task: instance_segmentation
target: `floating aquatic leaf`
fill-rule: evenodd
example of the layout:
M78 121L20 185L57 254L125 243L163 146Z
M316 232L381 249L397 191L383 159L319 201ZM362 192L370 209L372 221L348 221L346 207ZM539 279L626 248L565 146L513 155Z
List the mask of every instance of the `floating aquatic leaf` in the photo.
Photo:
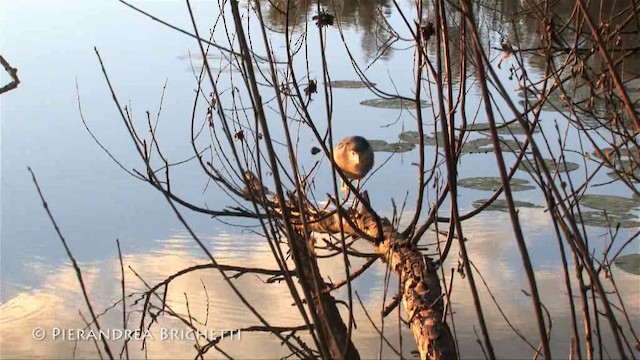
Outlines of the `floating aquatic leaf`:
M478 190L493 191L497 190L502 184L501 177L473 177L471 178L460 179L458 182L458 185L464 187ZM510 182L512 192L513 191L523 191L527 190L534 189L534 186L529 185L529 181L522 179L512 178Z
M467 141L463 146L462 151L464 153L488 153L493 151L492 139L484 137L486 138L480 138ZM500 138L500 150L506 152L517 151L521 147L523 143L519 141L511 139L504 139ZM425 146L434 146L438 144L442 146L444 143L444 136L442 132L438 132L435 136L429 135L423 135ZM407 131L399 133L400 140L412 144L418 145L419 141L419 135L417 131Z
M493 152L493 141L489 138L479 138L468 141L463 145L462 152L465 153L488 153ZM505 139L499 138L500 151L507 152L520 151L517 149L521 148L522 144L521 142L516 140L510 139Z
M435 145L443 146L444 142L444 135L442 132L438 132L435 136L431 136L427 135L424 136L424 144L427 146L437 146Z
M638 174L640 170L640 159L636 160L622 159L624 160L620 160L619 166L616 167L623 171L629 173L633 171L634 174Z
M398 153L411 151L416 147L415 144L404 142L392 143L388 143L383 140L368 140L374 152L396 152Z
M602 90L596 89L590 81L583 77L572 76L573 79L566 83L564 89L570 88L571 92L565 92L560 88L556 88L552 93L544 93L545 97L543 101L542 108L549 111L556 111L571 108L571 112L585 114L591 111L606 113L610 113L609 100L619 105L619 101L615 100L609 96L603 96ZM531 104L535 104L542 95L539 89L531 86L527 88L526 95L523 90L519 90L518 95L521 100L518 102L523 106L527 100Z
M497 199L490 205L485 210L492 211L497 211L508 212L508 208L507 205L506 200L502 199ZM543 208L540 206L532 203L521 201L515 200L514 204L516 208ZM488 199L482 199L473 202L472 207L477 208L484 204Z
M519 98L524 99L526 98L533 101L537 100L537 97L534 92L530 90L526 92L521 90L517 92L517 94Z
M469 140L463 145L462 150L463 153L488 153L493 151L492 140L489 138L479 138L477 139Z
M404 131L399 134L399 139L410 143L418 144L419 140L419 135L418 131Z
M413 144L402 142L398 142L400 143L389 143L384 151L391 152L405 152L413 150L416 146Z
M523 143L517 140L511 139L500 139L500 149L504 152L513 152L518 151L522 147Z
M415 101L411 100L401 99L397 98L389 99L385 99L377 98L363 101L359 104L367 106L381 108L400 109L402 108L407 109L411 109L415 108ZM420 104L422 108L430 106L429 102L422 100Z
M382 149L385 149L388 144L388 142L383 140L368 140L369 143L373 151L385 151Z
M399 138L402 141L415 145L419 145L419 133L416 131L407 131L400 133ZM444 141L443 134L440 132L438 132L435 137L427 135L423 136L425 146L434 146L437 144L443 145Z
M568 105L564 102L559 100L554 100L548 97L542 104L542 109L546 111L555 112L561 111L567 109ZM523 99L518 101L519 105L524 108L526 106L530 108L534 105L539 105L537 103L537 99L533 99L529 100L528 105L526 100Z
M606 166L617 171L609 172L607 175L615 179L619 179L621 177L615 172L619 172L627 174L633 174L633 177L640 178L640 154L629 150L630 149L622 149L615 153L612 148L607 148L602 150L603 154L607 157L611 166L607 163L602 162ZM599 159L603 159L595 150L592 154ZM634 181L632 177L631 181Z
M369 83L359 80L339 80L337 81L331 81L330 83L332 88L355 89L360 88L364 88L377 85L374 83Z
M503 124L496 124L497 128L497 134L504 134L508 135L512 134L517 135L526 135L526 133L519 123L515 122L517 123L512 123L506 126ZM471 131L486 132L490 131L489 125L485 123L477 123L468 127L467 130ZM539 125L537 125L533 133L541 131Z
M640 227L640 222L637 221L638 216L626 213L608 212L606 217L604 211L582 211L581 213L584 225L587 225L599 227L605 227L610 226L614 228L619 225L622 228L633 228Z
M636 159L632 159L628 158L629 159L624 159L620 160L620 167L625 170L631 171L633 168L633 170L637 170L640 165L640 158Z
M558 91L555 93L546 97L542 103L542 109L549 111L557 111L568 108L571 103L580 103L588 99L589 92L584 93L586 87L576 84L574 90L575 97L573 99L569 98L564 94ZM534 90L532 91L527 91L525 96L525 91L519 91L518 96L521 100L517 101L523 108L528 101L529 108L533 105L538 105L540 90ZM576 111L579 109L573 109Z
M620 256L616 259L614 263L617 267L626 272L631 274L640 275L640 254L628 254L626 255Z
M623 175L622 176L632 182L638 182L634 179L640 179L640 167L637 167L633 173L633 177L627 176L624 175L624 174L629 174L623 169L618 170L623 173ZM607 173L608 176L614 179L620 179L621 177L617 172L613 171Z
M565 163L557 163L557 172L570 172L578 169L579 167L578 163L568 162ZM522 160L518 168L518 170L530 172L535 172L536 167L533 162L531 162L528 160ZM549 159L543 159L546 166L550 172L556 172L556 165L553 160Z
M640 158L640 151L634 152L626 148L618 149L616 152L613 148L605 148L601 149L602 154L611 160L609 161L613 161L617 159L625 159L629 160L631 157L636 158ZM594 150L591 154L595 157L601 159L602 157L599 152Z
M581 205L594 209L601 210L607 210L608 213L624 213L628 212L634 208L640 207L640 200L636 198L628 198L611 195L602 195L586 194L581 197L580 202Z

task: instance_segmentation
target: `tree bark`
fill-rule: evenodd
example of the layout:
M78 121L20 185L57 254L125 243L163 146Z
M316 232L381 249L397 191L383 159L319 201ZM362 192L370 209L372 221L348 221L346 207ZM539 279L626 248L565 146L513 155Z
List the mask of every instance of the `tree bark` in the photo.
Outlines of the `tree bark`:
M309 219L307 223L309 230L318 233L338 233L343 229L346 234L357 236L362 233L372 239L379 239L378 222L381 226L382 236L380 242L370 241L376 253L380 254L383 261L389 263L390 269L400 276L402 292L402 301L421 359L456 359L456 351L454 341L450 330L443 317L444 305L437 269L432 259L424 255L401 234L397 232L388 219L379 217L375 214L368 212L361 207L361 211L341 209L341 215L335 210L326 210L319 213L305 212ZM317 317L322 320L318 330L322 336L329 336L333 345L332 355L346 344L346 328L335 305L335 300L324 290L320 297L314 294L314 301L319 312L326 312ZM283 211L300 212L292 207L285 209L276 201L268 200L271 191L263 187L252 172L245 172L245 180L248 187L243 191L248 199L253 198L278 212ZM308 283L315 279L324 284L316 262L307 251L300 251L301 264L296 264L301 285L313 289L313 283ZM346 359L359 358L357 351L349 340ZM289 240L304 242L305 237L299 232L299 238ZM264 204L265 199L269 204Z
M289 245L296 268L296 275L303 289L307 289L309 296L305 292L306 301L312 302L314 306L308 306L309 311L315 311L315 316L311 317L318 320L313 325L317 335L320 339L320 345L324 347L320 353L328 355L332 359L349 359L360 360L360 355L348 335L348 331L341 317L334 298L331 294L320 272L317 259L313 254L312 242L306 242L310 237L305 235L302 226L293 226L294 231L290 233ZM247 200L255 201L268 208L274 209L277 213L288 212L292 219L300 216L300 212L294 209L295 200L285 206L281 206L277 198L267 188L263 186L255 175L249 171L245 171L244 178L246 186L242 193ZM273 214L278 217L281 214Z
M443 316L444 310L443 299L437 269L432 259L422 255L418 249L392 227L388 219L382 218L380 222L382 226L382 235L383 241L378 243L371 241L376 253L380 254L383 260L389 263L390 269L400 276L402 287L402 300L418 350L422 359L456 359L456 353L454 341L450 330ZM342 217L342 226L346 234L357 235L358 231L344 218L348 216L352 223L364 233L373 238L378 238L378 232L376 224L376 215L352 210L344 210L348 213ZM318 221L311 221L310 226L314 232L323 233L335 233L340 232L340 218L337 212L327 217L328 212L316 215Z
M328 290L326 284L319 271L316 258L309 256L309 252L305 251L307 246L302 246L303 250L298 255L299 263L296 263L297 271L297 275L301 285L306 287L311 290L312 296L319 320L319 324L315 324L318 334L324 338L327 343L329 352L332 359L360 359L359 354L352 341L347 338L347 329L341 317L335 300ZM290 241L297 241L301 244L305 243L304 238L301 234L297 234L299 238ZM318 294L315 290L314 282L322 286Z

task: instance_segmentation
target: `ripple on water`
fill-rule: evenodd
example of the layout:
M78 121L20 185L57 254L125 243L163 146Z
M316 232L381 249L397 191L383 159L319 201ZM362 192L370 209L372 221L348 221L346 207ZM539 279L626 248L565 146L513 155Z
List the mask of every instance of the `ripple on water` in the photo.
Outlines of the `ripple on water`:
M0 328L7 330L14 324L21 324L24 320L37 318L45 312L45 304L50 303L54 295L50 293L36 291L32 292L23 292L18 294L4 303L0 304Z

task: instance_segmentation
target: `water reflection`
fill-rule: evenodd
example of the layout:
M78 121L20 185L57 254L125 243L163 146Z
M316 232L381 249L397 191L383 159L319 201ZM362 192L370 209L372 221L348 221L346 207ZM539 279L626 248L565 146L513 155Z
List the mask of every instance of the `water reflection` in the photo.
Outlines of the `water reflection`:
M51 173L51 191L57 191L53 200L77 245L89 294L97 309L105 309L119 299L119 264L113 256L113 239L124 233L124 243L132 248L125 252L124 262L152 284L181 269L207 261L188 236L178 231L169 239L151 241L170 232L173 214L159 212L167 207L156 195L144 196L132 182L121 181L100 152L88 152L96 145L87 140L65 153L66 145L87 137L76 115L72 85L63 93L57 84L71 84L76 71L59 66L65 77L45 82L25 82L25 89L57 97L37 113L30 95L3 105L3 184L2 230L3 302L0 306L0 347L3 357L71 357L75 344L69 341L33 342L31 335L33 328L81 328L85 326L75 310L80 309L87 316L74 274L56 240L51 240L51 226L33 214L41 214L40 204L29 199L30 192L21 187L28 181L16 174L26 166L24 153L10 151L30 147L19 134L36 134L33 143L42 144L37 152L44 167L53 158L60 160L43 171ZM527 288L506 213L490 213L464 223L473 260L511 321L535 344L536 334L531 322L530 299L517 289ZM176 130L185 126L180 121L188 111L191 99L192 77L183 76L187 58L175 58L187 54L183 39L158 36L156 24L147 27L144 40L159 38L163 40L153 58L173 60L144 74L128 61L113 70L123 73L120 85L130 91L127 95L151 108L156 105L160 87L144 87L140 84L163 84L166 76L171 75L166 110L173 122L161 130L187 136ZM520 209L543 299L553 318L553 352L560 357L566 356L570 325L559 259L547 214L541 209ZM174 310L186 313L185 292L189 297L189 311L204 322L209 309L208 328L230 329L257 324L214 271L199 271L179 278L171 285L168 300ZM414 119L401 119L394 110L362 108L357 104L371 96L367 91L338 90L336 98L335 131L340 133L367 132L366 136L396 142L401 131L413 130ZM380 24L386 16L394 20L389 1L344 1L335 13L349 31L347 40L358 40L366 63L377 57L380 45L388 41L388 34ZM482 34L492 44L501 35L520 40L522 47L539 48L538 23L513 1L478 1ZM260 237L225 230L208 219L194 219L206 243L218 259L226 263L243 262L266 268L276 268L268 248ZM389 198L414 192L416 150L396 156L366 183L376 208L389 209ZM245 276L235 280L273 325L301 325L283 284L264 284L255 277ZM475 357L480 353L473 330L476 317L465 280L455 275L453 304L463 357ZM499 357L512 358L532 351L510 331L486 291L480 291L490 329ZM243 332L241 342L225 342L221 347L233 355L245 357L280 357L286 354L275 337ZM387 87L391 78L405 89L412 81L402 68L412 63L412 50L400 52L388 47L381 57L388 62L370 72L375 81ZM384 289L384 264L378 264L354 284L371 314L378 314ZM640 318L640 284L637 277L614 270L614 276L636 327ZM114 132L108 93L91 88L88 100L102 135ZM168 358L194 356L191 342L153 341L148 348L147 356ZM364 320L359 321L354 340L363 357L376 357L379 341L375 330ZM471 153L463 159L460 176L496 175L486 156ZM81 83L98 84L103 91L103 79L86 75L96 73L95 59L77 55L91 52L91 43L65 60L57 59L60 65L77 61L91 65L80 74ZM315 26L309 17L316 12L316 4L309 1L290 2L290 17L300 26ZM277 2L279 11L264 4L270 27L282 32L287 21L282 12L284 2ZM342 54L334 46L328 50L334 71L347 78L354 78ZM323 261L323 274L337 281L343 276L338 259ZM118 306L102 317L103 327L114 329L122 327ZM462 188L460 206L469 210L473 201L488 194ZM31 65L32 48L26 45L22 61L29 75L43 71L39 61ZM525 59L532 73L542 73L547 65L534 53L526 53ZM397 312L385 320L385 332L397 347ZM604 230L592 228L594 252L599 254L605 245ZM92 342L80 342L76 351L77 357L96 357ZM77 32L72 21L52 26L69 38ZM412 336L403 328L403 352L408 358L414 347ZM528 191L518 193L517 198L542 205L538 192ZM146 288L128 271L128 292L140 292ZM570 16L569 1L558 1L554 10L558 17ZM202 187L195 186L189 173L185 181L193 198L202 198ZM183 327L178 322L164 317L153 329ZM149 43L134 43L139 59L149 55ZM104 39L126 39L130 34L110 29ZM116 134L108 138L122 153L127 149ZM62 119L72 119L70 123L36 122L51 116ZM450 36L459 37L459 21L450 22ZM110 51L116 54L130 50L118 41ZM451 53L454 63L459 63L459 47L454 46ZM6 129L7 120L31 120ZM444 270L456 267L456 257L452 255ZM329 177L326 166L316 177L323 180ZM129 350L138 355L143 354L138 343ZM601 190L610 193L622 193L616 186ZM136 324L141 314L133 312L130 324ZM362 309L356 305L357 319L365 319ZM21 285L7 292L5 282ZM300 161L312 164L318 159L299 157ZM129 309L135 310L134 297L128 299ZM319 102L310 105L314 111L323 106ZM384 345L384 357L394 354ZM47 44L37 43L32 47L45 49ZM620 236L628 236L633 230L622 230ZM632 72L639 62L628 62ZM219 202L216 194L205 201ZM433 243L433 236L424 238L425 243ZM321 2L321 7L330 8L330 2ZM304 133L301 144L310 144ZM318 193L325 191L319 180ZM394 178L393 193L388 181ZM453 66L453 77L460 68ZM39 34L49 33L37 28Z
M589 40L590 30L586 25L578 34L570 25L561 32L555 32L551 38L551 44L549 49L543 41L548 34L541 30L540 18L546 14L536 12L543 9L534 10L521 2L493 0L494 1L477 1L480 19L479 23L482 29L486 26L489 33L508 38L516 49L529 49L523 55L529 67L538 71L544 73L548 65L547 58L542 54L546 49L557 54L566 54L558 57L556 66L561 66L573 43L578 42L579 48L587 52L596 49L595 44ZM617 70L621 73L623 78L635 79L640 69L639 55L633 49L639 38L640 34L634 31L619 31L619 26L627 23L631 14L623 11L628 7L635 4L630 0L623 0L610 3L591 2L587 4L589 14L596 24L601 27L603 40L613 39L618 46L616 50L611 55L614 62L623 57L628 57L626 62L617 64ZM558 24L563 23L575 16L576 11L581 11L576 8L575 0L560 0L549 3L549 11L550 21ZM589 57L589 63L597 72L603 65L600 56ZM604 22L610 22L605 27Z
M88 316L79 289L74 271L69 265L62 265L42 279L42 284L51 284L37 290L21 292L0 306L0 346L3 357L72 357L84 358L97 356L93 342L52 339L54 329L81 329L85 327L76 310ZM470 220L467 225L470 233L468 244L478 271L483 275L493 295L513 326L536 345L536 329L532 326L529 296L513 289L527 288L522 270L512 266L519 255L509 234L508 215L498 214L494 216ZM196 271L177 278L170 284L167 302L172 311L184 315L189 313L204 325L196 325L201 332L229 330L260 324L238 300L216 271L211 269ZM178 234L160 242L155 252L124 254L125 269L130 267L151 286L179 270L207 262L184 234ZM566 354L571 325L562 273L556 261L537 261L541 266L535 271L543 301L553 321L552 342L554 353L561 358ZM246 275L234 280L249 301L273 326L297 326L303 323L291 302L285 284L265 284L256 276ZM258 238L228 235L207 239L207 243L222 263L231 264L241 257L243 263L262 268L276 268L268 246ZM96 309L99 313L120 299L120 269L117 257L95 264L87 263L82 266L85 284ZM456 274L453 284L455 291L451 300L462 353L465 358L473 357L479 350L473 330L476 317L466 281ZM152 328L146 354L151 358L183 358L195 355L192 342L172 339L165 334L171 331L186 331L185 326L177 320L164 315ZM500 345L497 350L500 358L515 358L532 350L513 333L494 305L490 294L482 287L482 300L493 341ZM240 340L221 341L221 349L233 356L245 358L270 358L286 356L287 352L274 336L243 332ZM378 327L383 328L378 313L382 306L385 266L379 261L366 275L353 284ZM640 325L640 284L637 277L614 269L613 275L635 326ZM526 209L522 214L531 218L525 229L538 244L531 244L532 257L546 256L554 242L545 236L545 228L551 225L538 209ZM364 359L377 357L379 339L375 330L368 322L361 307L356 305L357 328L354 333L354 341ZM127 292L135 294L127 298L130 329L139 324L141 303L133 304L146 287L127 269ZM117 305L100 318L102 329L122 329L121 308ZM338 257L321 261L323 273L335 281L342 278L341 261ZM392 343L397 346L397 312L385 319L384 331ZM411 333L403 326L403 355L410 358L413 347ZM46 329L49 335L43 342L35 342L32 338L32 330L39 327ZM141 341L131 341L129 351L132 356L143 356ZM453 256L443 269L455 268L457 259ZM396 356L385 344L382 357ZM112 345L119 352L123 342L114 341ZM390 286L390 295L397 286L394 280ZM338 297L346 301L345 292L341 291ZM605 341L609 338L605 327L603 334ZM432 234L426 241L435 240Z
M388 59L392 56L393 48L385 45L392 39L392 35L385 24L392 11L390 0L363 1L357 0L347 0L336 2L324 0L320 1L303 0L291 1L282 0L263 5L269 27L279 32L283 32L288 28L295 33L305 30L310 26L315 26L312 17L320 11L326 11L335 16L336 23L345 30L354 30L362 36L360 43L363 56L368 61L377 58Z
M77 358L97 357L92 341L72 341L52 338L52 329L81 329L85 326L75 309L79 309L88 316L78 288L75 273L70 266L62 266L41 281L56 285L44 289L20 293L0 306L0 345L3 357L54 357L67 358L75 354ZM167 303L171 310L184 315L188 313L207 326L197 325L203 333L214 330L234 329L261 324L250 314L215 270L201 270L177 278L170 284ZM178 271L206 261L191 248L192 241L179 235L160 242L161 246L151 253L125 254L124 265L134 270L149 284L153 284ZM245 275L234 281L247 299L273 326L296 326L304 324L291 301L285 284L265 284L257 276ZM267 245L250 236L242 237L230 235L208 239L215 256L223 263L231 263L233 259L243 258L242 264L273 269L275 265ZM83 277L89 293L98 313L120 299L120 267L117 259L112 258L99 264L83 264ZM165 316L150 329L154 340L149 342L146 355L152 358L182 358L194 355L192 342L163 337L163 332L186 330L183 323ZM257 333L241 332L241 340L221 341L221 347L226 353L244 358L270 358L286 356L287 352L276 337ZM375 329L364 321L359 323L354 336L363 354L374 358L378 347ZM146 289L131 271L127 271L127 291L135 294L127 299L128 309L133 312L129 320L132 327L139 325L141 302L136 306L134 302L140 292ZM102 329L122 329L120 305L109 311L100 319ZM378 294L366 284L360 287L366 308L373 313L380 308ZM46 329L49 334L43 342L35 342L32 338L32 330L39 327ZM339 279L340 273L332 273L331 269L339 269L339 259L324 261L329 276ZM132 357L144 356L140 341L132 341L129 351ZM397 328L389 327L385 332L393 339ZM409 356L411 347L405 345L405 356ZM119 350L123 342L114 342L113 346ZM388 348L383 351L383 356L392 356ZM364 315L360 309L356 317L364 319ZM241 247L243 242L251 245L250 249ZM412 337L407 329L403 337ZM188 309L184 298L188 293ZM384 268L376 275L383 276ZM226 246L230 243L241 246Z

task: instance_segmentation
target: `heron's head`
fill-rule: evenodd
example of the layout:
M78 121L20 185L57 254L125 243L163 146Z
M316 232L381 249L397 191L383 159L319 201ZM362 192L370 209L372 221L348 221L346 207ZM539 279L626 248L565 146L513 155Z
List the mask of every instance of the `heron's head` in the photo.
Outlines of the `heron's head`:
M359 166L362 160L363 156L370 151L370 145L368 141L364 138L359 136L353 136L350 140L347 147L349 159L350 163L356 166Z
M350 179L361 179L370 171L373 165L373 152L370 143L364 138L360 136L351 136L343 139L334 150L334 160L336 161L336 165L340 167Z
M355 166L358 166L360 163L360 155L355 148L350 148L349 151L348 155L349 157L349 163Z

